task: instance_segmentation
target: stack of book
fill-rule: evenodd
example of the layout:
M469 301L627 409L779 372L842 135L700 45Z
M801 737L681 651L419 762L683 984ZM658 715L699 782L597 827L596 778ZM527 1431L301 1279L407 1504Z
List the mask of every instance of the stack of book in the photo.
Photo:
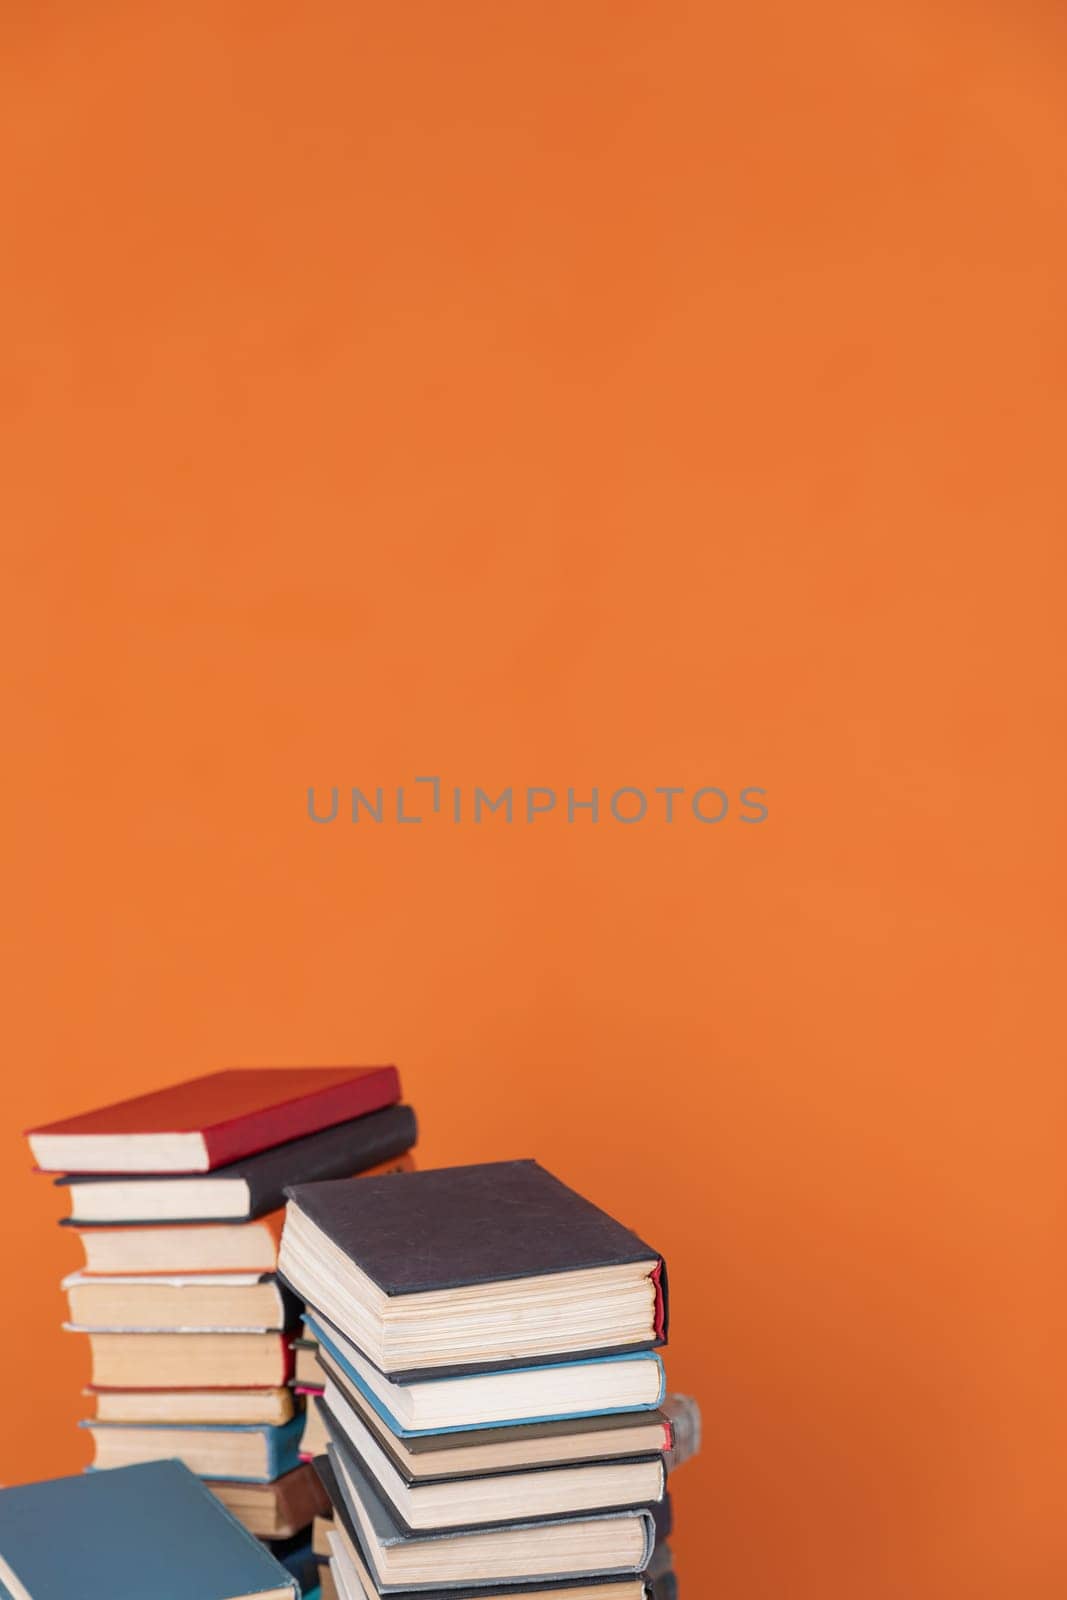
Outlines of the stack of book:
M83 1423L92 1435L95 1467L118 1467L165 1457L185 1462L250 1531L268 1540L290 1541L278 1549L297 1569L325 1497L314 1471L300 1460L305 1401L292 1388L293 1343L302 1307L275 1274L287 1184L409 1169L416 1130L413 1111L401 1103L397 1071L391 1067L254 1069L219 1072L28 1133L37 1167L53 1174L70 1199L70 1216L62 1223L81 1240L86 1265L65 1280L71 1329L89 1337L94 1414Z
M663 1259L635 1235L530 1160L419 1172L401 1182L315 1183L291 1187L279 1258L279 1273L307 1305L307 1332L318 1347L326 1452L315 1462L332 1504L333 1524L315 1528L330 1555L323 1591L350 1600L433 1594L514 1600L546 1589L562 1600L589 1586L589 1600L632 1600L676 1594L669 1553L668 1457L691 1453L698 1441L699 1415L690 1401L674 1403L677 1432L664 1404L664 1371L657 1350L667 1336L667 1286Z

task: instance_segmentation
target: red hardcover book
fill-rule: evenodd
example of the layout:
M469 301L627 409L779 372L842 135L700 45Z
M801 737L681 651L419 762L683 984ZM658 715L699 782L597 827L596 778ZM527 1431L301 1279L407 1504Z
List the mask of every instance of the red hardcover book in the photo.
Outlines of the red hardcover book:
M207 1172L278 1144L381 1109L400 1100L400 1084L395 1066L321 1067L228 1070L214 1073L71 1118L28 1130L27 1137L39 1169L50 1172L123 1173Z

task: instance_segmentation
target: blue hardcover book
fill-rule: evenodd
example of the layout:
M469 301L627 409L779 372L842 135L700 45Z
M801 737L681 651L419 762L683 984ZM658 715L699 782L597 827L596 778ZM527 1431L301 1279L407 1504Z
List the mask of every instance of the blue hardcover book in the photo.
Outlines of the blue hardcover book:
M112 1471L78 1475L0 1491L0 1581L13 1600L216 1600L299 1600L296 1581L179 1461L157 1461Z
M576 1417L655 1409L665 1396L665 1376L662 1362L655 1352L645 1351L536 1366L528 1365L457 1376L397 1380L383 1374L334 1325L317 1313L304 1319L311 1336L318 1342L327 1372L331 1360L393 1433L401 1437L561 1420Z
M173 1457L202 1478L268 1483L299 1466L299 1448L305 1420L302 1412L283 1425L158 1424L136 1425L89 1420L79 1424L91 1432L95 1447L94 1468L114 1468L138 1459L144 1461Z

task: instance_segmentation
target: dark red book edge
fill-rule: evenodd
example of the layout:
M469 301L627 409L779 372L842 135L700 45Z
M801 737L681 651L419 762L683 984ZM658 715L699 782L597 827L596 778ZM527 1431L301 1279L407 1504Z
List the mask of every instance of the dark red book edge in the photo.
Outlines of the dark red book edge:
M669 1324L669 1298L666 1265L661 1258L650 1276L655 1292L654 1318L653 1325L657 1345L666 1344Z

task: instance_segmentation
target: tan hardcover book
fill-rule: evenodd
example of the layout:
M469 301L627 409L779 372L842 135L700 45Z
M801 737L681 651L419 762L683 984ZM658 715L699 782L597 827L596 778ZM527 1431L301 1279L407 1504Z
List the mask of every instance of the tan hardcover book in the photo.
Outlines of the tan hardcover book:
M288 1380L291 1355L287 1340L278 1333L219 1332L215 1333L89 1333L93 1384L95 1388L123 1390L172 1388L181 1389L277 1388Z
M160 1274L105 1276L76 1273L65 1278L62 1286L67 1292L70 1324L84 1331L132 1331L281 1330L293 1315L293 1301L284 1295L274 1275L212 1273L164 1276Z
M136 1424L210 1424L215 1425L284 1424L295 1414L293 1391L286 1386L272 1389L194 1390L109 1390L88 1388L83 1392L94 1401L95 1420L102 1422Z
M85 1273L103 1276L159 1274L274 1272L284 1213L281 1209L254 1221L236 1223L80 1228L75 1230L85 1252Z

